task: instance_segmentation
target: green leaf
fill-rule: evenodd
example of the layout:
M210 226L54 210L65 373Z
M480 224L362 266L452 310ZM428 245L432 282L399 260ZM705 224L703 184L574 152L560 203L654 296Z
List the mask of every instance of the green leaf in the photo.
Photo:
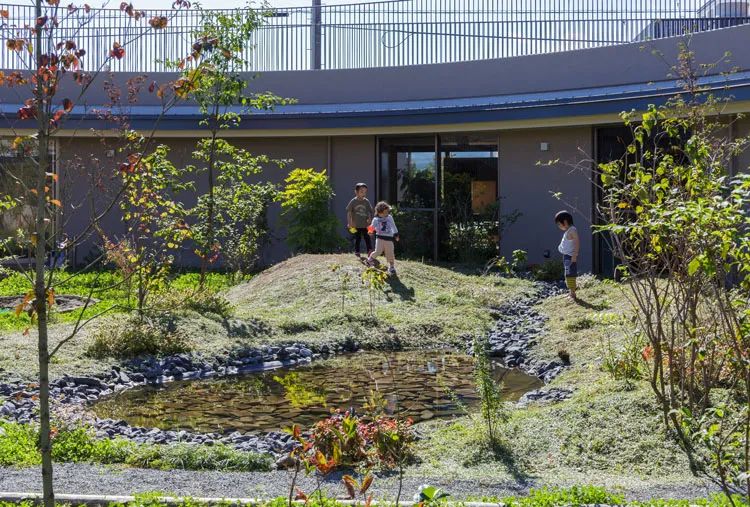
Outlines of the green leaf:
M702 263L700 257L696 257L689 263L688 268L688 273L691 277L692 276L701 268Z

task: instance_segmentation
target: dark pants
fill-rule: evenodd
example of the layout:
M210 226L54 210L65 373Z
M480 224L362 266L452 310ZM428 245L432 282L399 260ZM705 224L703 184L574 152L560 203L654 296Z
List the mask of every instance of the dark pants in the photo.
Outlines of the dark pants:
M576 291L577 287L577 278L578 274L577 269L577 263L572 261L572 256L564 255L563 258L563 262L565 270L565 280L567 288L572 291Z
M372 245L370 236L368 232L367 228L357 228L356 232L353 234L355 247L355 253L359 254L361 250L361 240L364 238L365 243L368 255L372 250Z

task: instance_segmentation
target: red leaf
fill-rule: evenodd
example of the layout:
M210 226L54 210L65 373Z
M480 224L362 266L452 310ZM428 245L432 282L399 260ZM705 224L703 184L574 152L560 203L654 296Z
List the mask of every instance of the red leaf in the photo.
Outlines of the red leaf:
M44 15L46 16L42 16L36 19L36 26L37 28L42 27L46 24L48 20L48 16Z
M343 475L342 480L346 489L350 499L354 499L356 495L355 489L356 485L354 478L349 475Z
M70 99L66 98L64 98L62 103L64 111L68 114L73 108L73 103Z
M110 56L118 60L119 60L124 57L125 53L124 49L119 42L114 42L112 48L110 51Z
M153 93L155 89L156 85L156 82L154 81L152 81L148 88L148 91L151 93Z
M36 117L37 113L36 108L30 105L27 105L20 108L17 113L18 118L22 120L31 119Z
M0 10L0 16L1 16L6 19L10 18L9 17L9 11L5 9L1 9L3 10Z
M153 16L149 21L150 26L155 29L162 29L167 27L168 22L168 18L165 16Z

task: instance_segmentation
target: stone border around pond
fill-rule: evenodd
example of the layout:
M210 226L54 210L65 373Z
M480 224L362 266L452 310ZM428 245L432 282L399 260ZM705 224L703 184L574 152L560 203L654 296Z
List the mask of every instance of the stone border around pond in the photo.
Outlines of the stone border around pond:
M299 344L268 346L234 351L225 356L209 359L183 354L161 358L152 357L130 361L121 366L113 366L110 373L91 376L65 376L50 383L50 392L55 413L62 412L66 419L82 421L92 426L98 436L104 438L122 437L140 443L166 444L179 442L209 445L221 443L241 451L265 453L278 457L287 454L295 445L290 435L281 432L253 433L244 434L236 431L228 435L135 427L122 420L101 419L81 409L103 397L144 385L160 385L177 380L193 380L228 377L308 364L313 360L338 354L358 351L360 346L354 341L349 339L333 347L326 345L317 348ZM490 354L507 368L518 368L541 379L547 384L560 374L567 366L558 361L544 362L531 358L531 351L543 330L547 319L533 308L543 299L559 294L561 290L553 284L538 283L536 295L492 309L497 321L489 336ZM0 405L0 417L21 423L29 423L36 420L36 389L27 384L0 384L0 394L8 399ZM547 390L543 389L527 393L518 403L523 406L532 401L541 402L560 401L570 397L572 391L557 388ZM240 327L248 324L237 320L228 320L227 327Z

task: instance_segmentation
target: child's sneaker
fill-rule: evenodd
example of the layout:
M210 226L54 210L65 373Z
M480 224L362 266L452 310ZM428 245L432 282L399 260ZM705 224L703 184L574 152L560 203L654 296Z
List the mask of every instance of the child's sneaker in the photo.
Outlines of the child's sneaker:
M396 271L394 267L390 267L388 270L388 275L392 276L396 276L397 275Z

